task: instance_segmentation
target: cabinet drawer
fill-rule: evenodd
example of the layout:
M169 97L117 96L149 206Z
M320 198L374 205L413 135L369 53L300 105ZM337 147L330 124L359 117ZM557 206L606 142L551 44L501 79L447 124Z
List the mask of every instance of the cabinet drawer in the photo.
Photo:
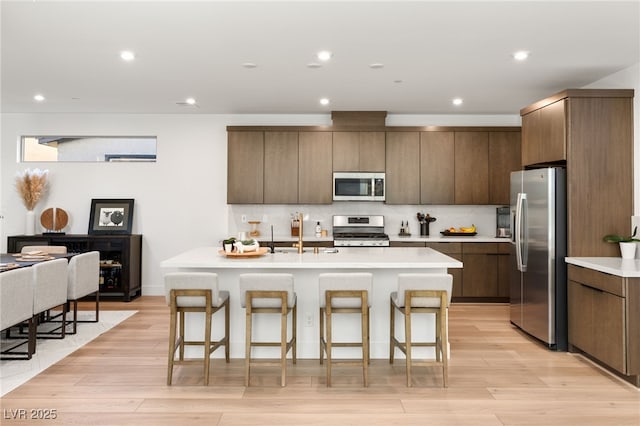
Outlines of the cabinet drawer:
M464 243L462 247L464 254L498 254L498 243Z
M607 292L622 297L626 297L625 293L624 278L573 265L568 265L568 275L569 279L583 284L593 288Z
M442 253L449 254L453 254L462 253L462 243L453 242L451 243L443 242L445 243L426 243L426 246Z
M417 247L421 248L425 247L425 243L424 242L414 241L390 241L390 247Z

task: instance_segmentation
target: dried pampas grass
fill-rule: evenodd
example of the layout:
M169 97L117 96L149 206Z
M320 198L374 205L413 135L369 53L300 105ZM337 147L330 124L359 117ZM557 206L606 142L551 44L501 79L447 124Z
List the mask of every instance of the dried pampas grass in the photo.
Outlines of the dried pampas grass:
M23 173L18 173L16 177L16 188L27 210L33 210L38 202L46 191L47 184L48 170L33 169L35 170L26 169Z

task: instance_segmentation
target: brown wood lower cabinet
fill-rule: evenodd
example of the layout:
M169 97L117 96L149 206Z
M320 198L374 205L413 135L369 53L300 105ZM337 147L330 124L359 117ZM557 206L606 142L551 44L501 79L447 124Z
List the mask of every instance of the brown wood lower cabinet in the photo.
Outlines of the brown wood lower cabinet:
M473 243L447 242L391 241L391 247L428 247L438 251L463 262L463 269L449 269L449 273L453 275L453 286L452 297L454 302L509 302L509 270L508 243Z
M582 352L586 354L620 373L637 386L640 386L640 278L626 278L608 274L569 264L568 271L568 334L570 350Z

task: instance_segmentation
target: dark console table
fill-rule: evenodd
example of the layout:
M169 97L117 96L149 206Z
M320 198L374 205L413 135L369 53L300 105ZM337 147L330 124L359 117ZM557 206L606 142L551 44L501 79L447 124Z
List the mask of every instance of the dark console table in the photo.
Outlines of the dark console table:
M28 236L23 235L15 236L9 236L7 247L9 253L16 253L21 251L22 247L34 245L59 245L66 246L69 253L78 253L90 251L100 251L100 299L119 299L127 302L141 294L141 271L142 235L84 235L72 234L66 235L47 234Z

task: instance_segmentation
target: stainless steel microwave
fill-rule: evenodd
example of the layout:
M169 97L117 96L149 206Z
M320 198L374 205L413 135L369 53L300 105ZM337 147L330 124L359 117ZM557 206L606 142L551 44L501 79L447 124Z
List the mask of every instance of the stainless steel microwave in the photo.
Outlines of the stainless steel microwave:
M338 172L333 174L333 201L385 201L385 173L347 172Z

